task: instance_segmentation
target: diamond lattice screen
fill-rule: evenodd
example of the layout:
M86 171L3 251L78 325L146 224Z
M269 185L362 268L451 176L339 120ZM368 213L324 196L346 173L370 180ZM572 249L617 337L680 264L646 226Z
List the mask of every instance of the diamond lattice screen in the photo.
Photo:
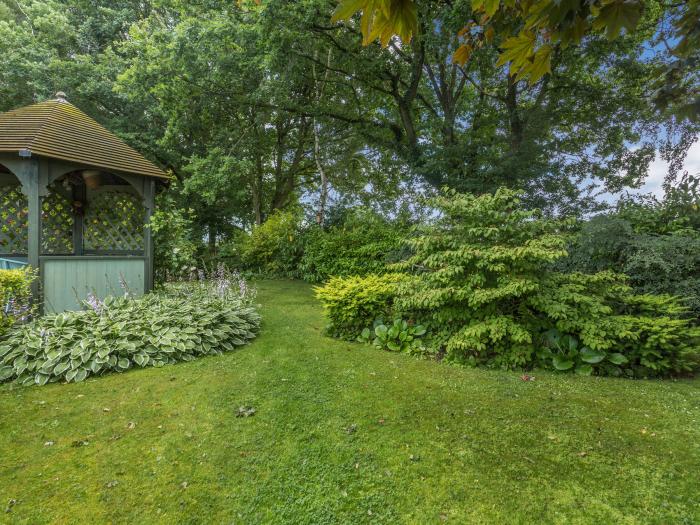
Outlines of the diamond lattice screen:
M42 199L42 220L41 224L42 228L41 242L42 246L42 254L53 255L73 254L73 215L71 201L68 197L58 192L58 188L54 186L49 188L49 192L47 196Z
M93 195L89 200L84 221L83 245L85 250L98 251L142 251L144 247L144 218L145 210L138 196L120 191L103 190Z
M2 226L0 232L0 253L9 254L27 254L28 244L28 198L22 193L20 185L0 186L0 218L2 221Z

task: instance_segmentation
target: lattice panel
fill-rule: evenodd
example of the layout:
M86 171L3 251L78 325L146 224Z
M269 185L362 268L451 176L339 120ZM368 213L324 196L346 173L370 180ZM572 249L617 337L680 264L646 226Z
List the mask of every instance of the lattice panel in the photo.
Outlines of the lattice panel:
M84 221L83 245L85 250L100 251L142 251L144 247L144 223L145 210L138 196L123 192L105 190L95 194L89 201Z
M9 254L26 254L28 250L28 198L22 193L20 185L0 186L0 218L2 221L2 226L0 230L0 253Z
M57 192L55 188L50 188L49 194L42 199L42 234L41 239L42 243L42 253L48 255L69 254L73 254L73 214L71 200L65 196Z

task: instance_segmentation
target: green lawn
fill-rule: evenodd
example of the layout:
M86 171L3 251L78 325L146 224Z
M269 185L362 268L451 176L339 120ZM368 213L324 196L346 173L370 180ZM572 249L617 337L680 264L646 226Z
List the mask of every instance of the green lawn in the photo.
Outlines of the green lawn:
M0 522L35 523L398 523L700 523L700 381L634 381L536 373L536 381L524 383L516 373L461 369L324 338L322 313L307 284L279 281L259 284L264 322L261 336L251 345L231 354L163 368L138 370L68 385L56 384L43 387L0 387ZM239 405L255 406L254 417L235 418Z

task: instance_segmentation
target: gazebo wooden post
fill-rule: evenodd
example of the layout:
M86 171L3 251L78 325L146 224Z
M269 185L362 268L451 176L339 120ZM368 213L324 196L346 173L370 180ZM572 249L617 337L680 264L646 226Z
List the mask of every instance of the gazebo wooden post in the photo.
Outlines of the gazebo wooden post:
M27 236L27 260L29 265L36 270L40 268L41 226L41 197L45 195L48 178L48 163L34 158L25 158L17 164L16 175L23 187L23 191L27 197L28 209ZM32 282L31 290L33 298L39 297L39 278Z
M73 254L77 256L83 256L83 241L84 219L84 214L85 210L83 208L82 213L74 213L73 220ZM84 185L74 185L72 188L72 197L74 201L85 203L86 199L86 189Z
M150 291L153 287L153 264L154 260L153 243L151 228L149 223L155 207L155 180L144 180L144 186L143 199L145 211L144 223L144 246L145 268L144 274L145 280L145 290Z

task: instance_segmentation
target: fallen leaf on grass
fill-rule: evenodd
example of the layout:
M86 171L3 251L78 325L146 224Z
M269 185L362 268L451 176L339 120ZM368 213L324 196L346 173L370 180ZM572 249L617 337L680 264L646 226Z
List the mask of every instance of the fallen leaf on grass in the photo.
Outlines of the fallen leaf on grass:
M256 413L256 409L254 407L246 406L240 406L236 414L236 417L250 417L252 416Z
M118 485L118 480L113 480L109 482L106 485L107 488L112 488Z
M132 421L127 424L127 429L134 429L136 425L135 422Z

